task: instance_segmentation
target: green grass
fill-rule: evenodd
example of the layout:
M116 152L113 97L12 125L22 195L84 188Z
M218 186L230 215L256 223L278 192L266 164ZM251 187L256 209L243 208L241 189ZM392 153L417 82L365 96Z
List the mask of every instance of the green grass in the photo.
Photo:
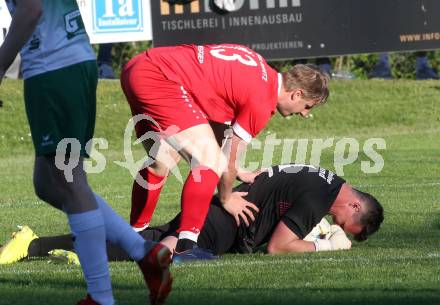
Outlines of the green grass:
M440 126L440 86L438 82L392 81L341 81L332 83L330 103L315 110L313 119L303 120L295 118L287 122L277 115L258 138L263 141L268 134L276 134L277 139L301 139L334 138L335 142L344 137L356 138L362 146L366 139L376 137L386 139L386 150L378 151L384 159L384 169L376 174L366 174L361 171L361 161L369 161L368 156L361 152L356 162L344 167L344 178L360 188L376 195L385 207L385 221L381 230L366 243L354 243L352 251L274 256L262 255L225 255L223 259L210 263L174 266L175 286L167 304L400 304L440 304ZM0 114L0 243L8 239L17 224L29 224L40 236L69 232L64 214L50 208L35 197L32 186L33 150L22 102L21 82L6 80L0 89L0 98L5 102ZM0 304L73 304L86 293L80 268L50 263L44 260L31 260L8 266L0 266ZM128 217L132 177L112 161L123 161L123 132L129 117L129 110L117 82L101 82L99 87L98 116L95 136L106 138L110 148L101 151L107 159L107 166L103 173L89 175L90 182L95 190L106 198L121 215ZM115 294L119 304L147 304L147 292L134 263L110 263ZM180 183L172 177L163 191L154 220L155 224L167 221L179 210ZM335 170L333 148L324 150L320 165ZM251 149L247 157L248 161L261 161L263 150ZM281 148L277 145L272 163L281 161ZM138 157L142 154L140 148L134 148Z

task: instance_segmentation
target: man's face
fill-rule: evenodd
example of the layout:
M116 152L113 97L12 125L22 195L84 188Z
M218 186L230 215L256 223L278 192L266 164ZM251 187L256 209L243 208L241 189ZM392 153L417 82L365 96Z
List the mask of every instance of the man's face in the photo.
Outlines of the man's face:
M358 223L359 216L360 210L360 205L348 203L342 207L338 208L336 213L332 214L333 222L338 225L346 232L354 235L358 234L363 230L363 226Z
M285 117L290 116L295 114L299 115L303 117L307 117L311 109L315 106L316 102L312 100L306 99L303 97L304 93L302 89L296 89L286 96L283 101L279 104L277 108L281 115Z

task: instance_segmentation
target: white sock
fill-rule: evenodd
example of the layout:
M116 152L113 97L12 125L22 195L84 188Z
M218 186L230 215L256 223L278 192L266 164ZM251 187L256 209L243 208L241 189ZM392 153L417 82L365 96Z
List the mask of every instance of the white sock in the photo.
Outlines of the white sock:
M198 237L200 233L195 233L191 231L181 231L179 234L178 238L181 239L188 239L194 241L196 243L197 243Z

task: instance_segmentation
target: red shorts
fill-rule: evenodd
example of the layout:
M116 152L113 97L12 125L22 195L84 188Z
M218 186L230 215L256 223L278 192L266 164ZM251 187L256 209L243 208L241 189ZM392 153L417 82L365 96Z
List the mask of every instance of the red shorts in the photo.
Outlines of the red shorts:
M148 57L144 52L131 59L125 66L121 75L121 85L130 106L133 116L142 115L142 122L137 123L135 127L138 138L149 131L153 131L160 132L161 139L196 125L208 123L207 117L201 110L187 91L182 85L168 79L162 72Z

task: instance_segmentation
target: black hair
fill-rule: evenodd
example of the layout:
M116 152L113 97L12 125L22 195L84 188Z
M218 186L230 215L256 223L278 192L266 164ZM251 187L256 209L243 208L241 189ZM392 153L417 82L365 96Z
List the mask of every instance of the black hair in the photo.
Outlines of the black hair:
M363 228L361 232L353 237L357 241L363 241L367 239L371 235L376 232L379 228L384 219L383 208L379 202L375 197L370 194L354 189L355 192L363 204L365 210L360 217L359 222Z

